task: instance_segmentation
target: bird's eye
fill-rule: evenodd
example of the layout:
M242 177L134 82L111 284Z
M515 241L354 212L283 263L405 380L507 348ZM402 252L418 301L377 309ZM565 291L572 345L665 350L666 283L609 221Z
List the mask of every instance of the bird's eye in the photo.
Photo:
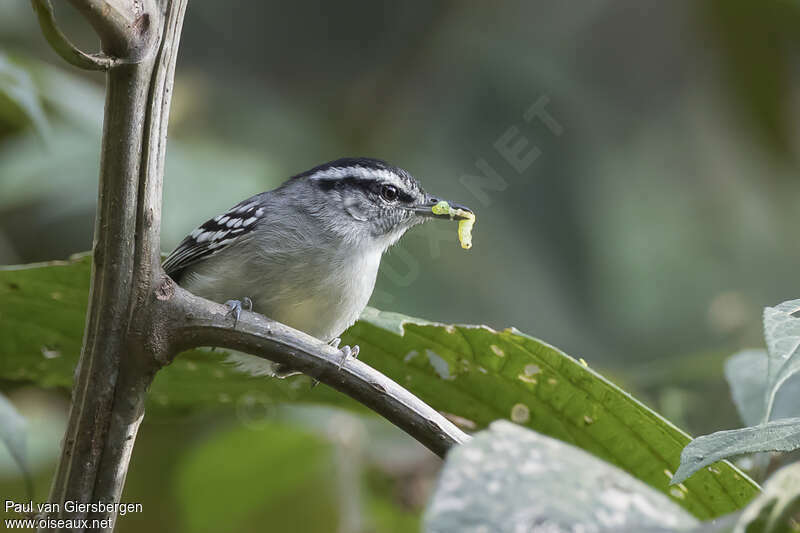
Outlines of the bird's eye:
M390 185L383 185L380 190L380 194L383 199L389 202L392 202L396 200L398 196L398 190L396 186Z

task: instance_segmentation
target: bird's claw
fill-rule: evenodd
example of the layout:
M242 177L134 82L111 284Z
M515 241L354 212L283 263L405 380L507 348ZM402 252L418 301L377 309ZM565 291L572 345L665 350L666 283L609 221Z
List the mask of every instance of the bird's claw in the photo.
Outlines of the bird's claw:
M357 359L360 349L358 345L350 346L346 345L339 350L342 356L339 364L338 368L340 371L349 358Z
M251 299L249 297L245 297L241 300L229 300L225 302L225 306L229 307L229 312L228 310L227 316L233 316L234 320L234 329L238 323L242 309L244 309L248 311L252 311L253 304Z
M358 345L351 347L346 345L340 349L341 359L337 370L341 370L345 363L350 357L355 358L358 356L360 349ZM338 348L342 340L338 337L328 342L328 344L334 348ZM317 380L312 378L311 389L314 389L320 382Z

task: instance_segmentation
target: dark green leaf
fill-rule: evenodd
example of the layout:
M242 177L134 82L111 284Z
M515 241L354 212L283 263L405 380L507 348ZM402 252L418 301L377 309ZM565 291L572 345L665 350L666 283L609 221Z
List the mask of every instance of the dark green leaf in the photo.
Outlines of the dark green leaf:
M730 512L744 505L758 491L753 483L729 464L722 463L702 473L699 479L688 484L685 492L668 486L674 468L678 466L680 451L689 440L688 436L582 363L546 344L512 329L499 332L483 326L448 326L419 321L401 315L368 309L346 336L346 342L360 344L366 360L407 387L426 402L451 415L467 429L486 427L493 419L506 418L589 451L666 493L698 517L709 518Z
M669 495L688 510L703 519L729 513L745 505L759 491L754 483L726 462L701 472L681 488L667 486L688 436L579 361L542 342L514 330L496 331L484 326L454 326L437 324L368 308L360 321L343 336L343 342L362 346L362 359L400 383L468 430L479 429L502 417L582 448L610 462ZM69 386L80 346L88 287L90 260L85 256L66 262L0 270L0 378L32 381L45 385ZM322 385L311 390L309 378L301 377L286 380L258 379L239 374L220 362L224 352L197 350L183 355L157 376L151 391L150 416L213 407L232 407L244 421L258 420L273 402L308 401L362 409L354 402Z

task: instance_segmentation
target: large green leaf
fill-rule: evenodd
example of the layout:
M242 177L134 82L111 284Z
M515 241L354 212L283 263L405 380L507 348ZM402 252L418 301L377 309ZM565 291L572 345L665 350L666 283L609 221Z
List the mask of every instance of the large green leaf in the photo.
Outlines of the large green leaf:
M466 444L459 446L449 454L431 504L426 512L425 530L430 533L446 533L460 531L508 532L545 530L551 532L598 531L640 531L646 528L669 528L673 530L686 530L698 525L698 521L663 494L655 490L621 470L577 448L505 421L497 421Z
M483 326L448 326L429 324L395 314L368 309L357 324L348 333L348 342L359 343L367 359L438 409L454 415L468 427L482 428L498 418L505 418L583 448L631 473L652 486L662 490L698 517L705 518L721 515L744 505L757 491L755 484L727 463L721 463L699 474L699 478L681 488L669 488L669 481L678 465L680 451L689 439L687 435L591 369L581 360L576 360L547 344L512 329L499 332ZM387 337L387 331L395 331L395 337Z
M71 387L75 365L79 356L87 304L91 259L83 253L67 261L56 261L18 267L0 267L0 378L18 381L31 381L47 387ZM233 370L231 366L219 364L226 354L222 351L194 350L184 354L158 375L151 390L149 410L153 413L168 414L212 407L234 408L244 423L256 422L270 413L271 405L277 402L307 398L311 401L358 405L326 387L317 387L309 394L311 381L304 376L285 380L256 379Z
M699 518L710 518L741 508L759 491L756 485L728 463L719 463L698 473L682 487L667 486L679 462L680 452L690 437L579 361L542 342L512 329L499 332L484 326L448 326L369 309L342 341L362 346L362 358L468 429L479 429L502 417L575 445L603 458L665 493ZM88 289L89 261L85 256L70 261L0 270L0 378L32 381L46 385L69 386L79 350ZM307 377L284 380L258 379L241 375L218 363L222 352L196 350L183 356L157 376L151 393L151 413L235 405L237 413L247 421L268 410L273 402L296 400L355 406L353 402L326 387L311 388Z

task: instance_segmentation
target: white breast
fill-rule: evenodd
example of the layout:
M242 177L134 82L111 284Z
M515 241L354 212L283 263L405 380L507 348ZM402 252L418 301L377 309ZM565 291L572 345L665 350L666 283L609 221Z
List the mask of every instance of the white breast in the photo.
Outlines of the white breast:
M252 299L255 311L327 342L337 337L356 320L366 305L373 291L382 251L371 249L357 248L339 249L325 258L313 253L270 254L269 256L232 261L222 253L201 263L180 281L183 286L195 294L220 302L247 297Z

